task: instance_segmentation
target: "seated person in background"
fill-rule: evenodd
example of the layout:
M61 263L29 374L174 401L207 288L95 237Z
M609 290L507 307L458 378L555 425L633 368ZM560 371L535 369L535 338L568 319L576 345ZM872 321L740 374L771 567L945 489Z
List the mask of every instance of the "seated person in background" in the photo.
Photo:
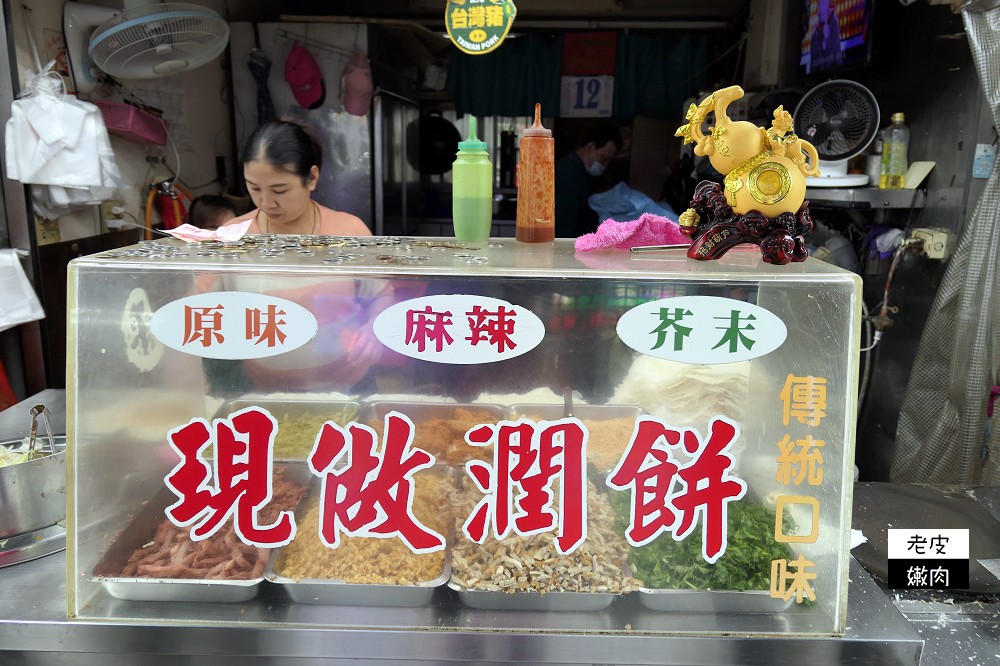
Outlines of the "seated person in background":
M598 225L597 213L588 206L588 199L592 193L592 178L601 176L613 157L620 151L623 145L622 137L615 127L605 123L593 129L578 148L560 158L555 165L555 237L572 238L595 231Z
M236 209L232 202L224 197L215 195L202 195L192 200L188 210L189 223L199 228L213 230L218 228L236 215Z
M248 138L241 157L247 189L257 209L231 220L227 224L244 221L250 216L253 221L246 232L250 234L317 234L347 236L372 236L371 232L364 222L354 215L330 209L313 201L311 196L318 182L322 163L322 149L320 143L300 125L282 121L274 121L258 126Z

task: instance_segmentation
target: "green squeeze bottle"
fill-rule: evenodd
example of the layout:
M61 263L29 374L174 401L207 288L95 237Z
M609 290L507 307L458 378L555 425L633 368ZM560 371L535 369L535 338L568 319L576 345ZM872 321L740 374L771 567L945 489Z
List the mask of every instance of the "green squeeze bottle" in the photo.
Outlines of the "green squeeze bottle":
M489 238L492 222L493 190L493 168L487 152L487 144L476 136L476 117L469 117L469 135L466 140L458 143L458 150L453 167L453 221L456 237L459 241L478 243L486 242Z

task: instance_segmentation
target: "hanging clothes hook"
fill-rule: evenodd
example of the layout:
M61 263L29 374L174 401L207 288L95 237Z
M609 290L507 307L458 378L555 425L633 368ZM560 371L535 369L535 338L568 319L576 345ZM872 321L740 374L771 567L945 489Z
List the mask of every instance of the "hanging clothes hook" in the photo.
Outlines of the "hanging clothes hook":
M353 51L340 47L312 38L307 35L300 35L279 27L276 33L277 37L287 42L298 43L310 50L317 50L340 56L350 57Z

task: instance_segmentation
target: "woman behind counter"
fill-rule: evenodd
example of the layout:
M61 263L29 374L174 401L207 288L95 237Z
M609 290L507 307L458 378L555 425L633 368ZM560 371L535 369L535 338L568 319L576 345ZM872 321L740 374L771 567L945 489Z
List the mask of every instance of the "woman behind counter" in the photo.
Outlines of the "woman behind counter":
M344 236L372 236L371 232L364 222L354 215L329 209L314 202L310 197L317 186L322 162L322 149L319 143L299 125L282 121L274 121L257 126L248 139L241 156L246 184L251 198L257 209L227 221L226 225L244 221L251 216L253 220L247 232L251 234L318 234Z
M347 392L363 380L382 355L382 346L372 334L372 322L379 312L394 302L390 282L376 279L358 280L333 276L284 276L278 281L273 276L242 273L227 276L222 289L266 294L290 300L306 308L316 317L319 328L315 337L302 347L276 356L235 361L206 362L206 374L213 390L227 394L256 390ZM279 121L264 124L256 128L248 139L241 158L247 187L257 209L228 221L226 225L252 219L248 234L318 234L342 236L372 236L367 226L356 216L321 206L310 199L319 178L322 155L321 146L299 125Z

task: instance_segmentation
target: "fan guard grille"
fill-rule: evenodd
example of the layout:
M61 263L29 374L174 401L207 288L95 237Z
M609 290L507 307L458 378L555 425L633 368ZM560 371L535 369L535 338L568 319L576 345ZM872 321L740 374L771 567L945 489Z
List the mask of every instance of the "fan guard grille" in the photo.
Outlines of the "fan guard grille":
M229 25L218 14L201 6L185 3L158 3L126 10L116 15L98 27L91 38L89 48L90 56L98 67L112 76L136 79L164 76L196 68L214 59L225 49L229 35Z
M880 116L877 102L871 91L856 82L845 80L836 80L821 84L808 92L797 107L794 116L795 133L815 146L820 157L827 161L845 160L861 153L875 137L879 128Z

